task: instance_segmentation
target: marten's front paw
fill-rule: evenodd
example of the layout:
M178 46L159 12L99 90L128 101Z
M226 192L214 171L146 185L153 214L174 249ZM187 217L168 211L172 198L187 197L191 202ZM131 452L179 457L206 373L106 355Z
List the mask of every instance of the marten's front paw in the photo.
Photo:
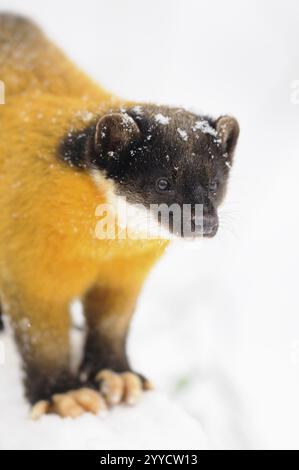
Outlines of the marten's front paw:
M152 389L153 387L149 381L132 372L117 373L108 369L103 369L95 376L95 382L98 383L100 392L103 395L109 406L117 405L122 402L129 405L133 405L137 403L141 397L143 391Z
M31 417L34 421L46 414L55 414L65 418L69 417L72 418L76 418L87 412L97 414L101 411L106 410L107 407L104 398L98 393L96 391L89 388L83 388L71 391L61 394L54 394L50 401L43 400L38 402L32 407L31 413Z

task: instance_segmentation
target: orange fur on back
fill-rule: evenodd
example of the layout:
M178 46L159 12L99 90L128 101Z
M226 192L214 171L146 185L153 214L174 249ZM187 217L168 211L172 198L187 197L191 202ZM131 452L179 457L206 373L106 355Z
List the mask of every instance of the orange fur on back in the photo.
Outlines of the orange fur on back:
M102 114L105 110L122 102L96 85L80 71L54 46L46 39L36 26L21 18L0 16L0 77L6 88L6 104L0 107L0 206L1 210L0 229L0 291L4 298L11 289L22 289L30 296L33 290L42 299L48 299L54 296L69 300L84 293L100 275L103 283L114 285L126 283L141 283L153 262L161 255L165 247L165 242L157 241L122 242L97 240L94 235L96 222L95 209L99 203L105 202L105 185L98 189L89 174L76 171L60 162L57 155L60 139L71 129L82 129L93 116ZM135 258L136 270L132 262L132 271L128 267L128 261Z

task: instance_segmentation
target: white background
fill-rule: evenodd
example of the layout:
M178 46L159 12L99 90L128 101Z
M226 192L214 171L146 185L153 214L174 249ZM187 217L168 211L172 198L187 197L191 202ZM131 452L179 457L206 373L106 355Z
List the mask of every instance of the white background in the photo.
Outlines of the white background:
M39 21L53 39L82 67L109 89L126 98L181 105L216 116L225 113L232 113L240 121L241 133L228 196L224 206L220 233L215 239L201 242L192 248L179 243L170 250L154 271L141 298L131 335L130 350L133 363L200 421L212 447L253 448L299 448L299 358L298 241L299 103L299 93L292 95L292 83L299 78L299 2L294 0L272 1L134 0L50 0L0 0L0 9L26 12Z

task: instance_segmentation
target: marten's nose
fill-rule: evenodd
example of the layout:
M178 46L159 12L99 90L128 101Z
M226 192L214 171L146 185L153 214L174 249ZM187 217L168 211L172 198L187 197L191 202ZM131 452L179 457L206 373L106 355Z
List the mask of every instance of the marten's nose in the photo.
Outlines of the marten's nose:
M218 228L218 219L216 215L206 214L204 215L193 215L192 218L192 229L195 234L210 237L214 236L217 232Z

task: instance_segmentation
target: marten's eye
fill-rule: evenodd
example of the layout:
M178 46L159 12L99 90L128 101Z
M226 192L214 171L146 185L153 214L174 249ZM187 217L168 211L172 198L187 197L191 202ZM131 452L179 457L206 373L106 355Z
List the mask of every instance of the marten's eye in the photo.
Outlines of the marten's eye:
M170 181L166 178L159 178L156 182L156 186L157 190L161 192L168 191L171 189L171 185Z
M215 181L211 181L209 185L209 190L210 192L214 192L216 191L218 187L218 183Z

